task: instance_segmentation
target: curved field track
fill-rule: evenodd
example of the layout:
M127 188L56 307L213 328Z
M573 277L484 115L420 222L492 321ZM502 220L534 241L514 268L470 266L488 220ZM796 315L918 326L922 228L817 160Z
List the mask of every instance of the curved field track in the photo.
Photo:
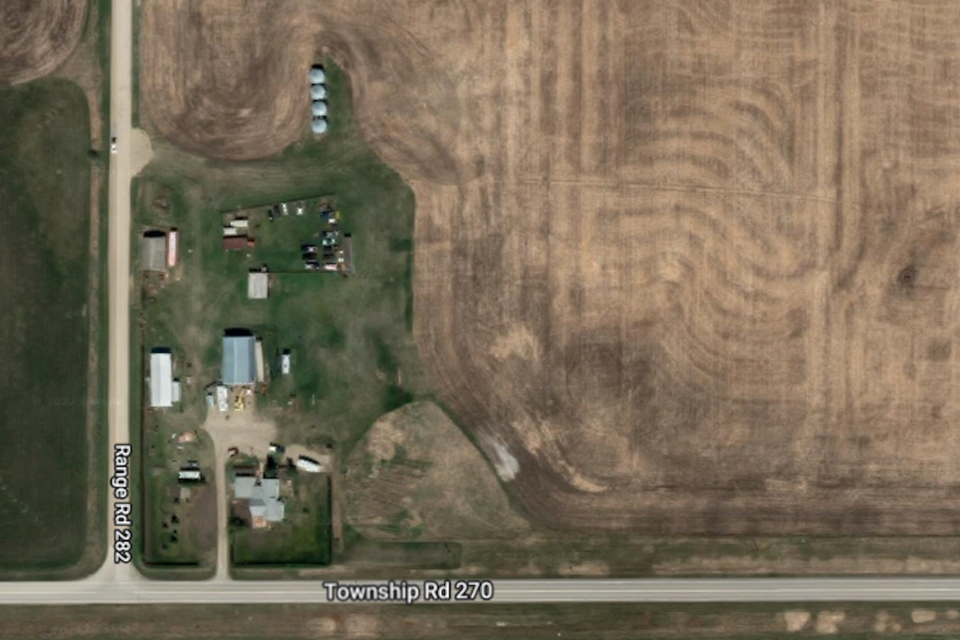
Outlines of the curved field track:
M313 47L328 47L351 74L356 110L375 149L411 182L417 197L415 301L417 341L442 397L498 466L509 487L536 520L554 526L689 534L956 534L960 517L960 347L958 271L960 204L960 4L938 0L742 0L313 1L254 17L268 3L209 0L199 13L176 17L190 38L144 57L145 93L158 128L179 144L218 157L256 157L293 138L306 119L305 74ZM147 28L172 6L190 3L147 3ZM216 45L236 53L219 59L228 80L207 61ZM283 38L265 38L280 19L290 24ZM257 77L256 92L238 89L243 77ZM145 43L173 40L145 30Z
M87 4L86 0L4 0L0 5L0 84L12 84L25 82L48 74L65 61L78 43L84 26Z

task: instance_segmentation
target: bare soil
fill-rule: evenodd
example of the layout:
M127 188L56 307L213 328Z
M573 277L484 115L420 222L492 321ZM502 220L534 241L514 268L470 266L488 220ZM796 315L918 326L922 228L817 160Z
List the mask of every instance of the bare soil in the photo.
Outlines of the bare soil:
M295 138L307 121L306 70L321 52L330 52L351 75L354 104L368 140L410 183L416 194L415 328L421 353L442 399L500 469L509 488L536 521L553 527L672 534L954 534L960 525L959 388L957 253L960 218L960 95L957 32L960 4L931 0L747 1L722 0L378 2L371 0L309 1L182 0L145 3L142 35L144 106L158 132L191 151L218 158L254 158L278 151Z
M48 74L65 61L79 42L83 30L87 7L87 0L4 0L0 6L0 84L8 83L13 84L25 82Z
M941 637L954 639L960 631L957 612L933 603L922 622L914 622L912 605L841 604L825 610L815 606L718 604L666 605L601 604L509 605L460 603L456 605L426 605L410 607L403 605L241 605L148 605L32 607L2 607L0 615L5 624L0 636L25 640L54 639L183 639L230 638L240 640L266 638L302 639L390 637L395 640L437 638L520 640L561 637L567 639L703 638L772 639L824 637L826 633L845 638L887 637L909 639Z

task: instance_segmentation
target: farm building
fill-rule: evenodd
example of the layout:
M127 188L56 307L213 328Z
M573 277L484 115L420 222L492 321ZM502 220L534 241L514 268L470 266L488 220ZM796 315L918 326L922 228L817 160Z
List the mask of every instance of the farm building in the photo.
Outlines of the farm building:
M167 242L166 235L163 231L155 230L150 230L143 233L140 246L141 254L142 270L149 271L162 272L166 270L167 252Z
M178 259L178 244L179 234L176 228L170 230L167 239L167 249L166 256L168 269L176 266Z
M255 346L255 337L249 334L243 335L229 333L223 337L222 383L227 386L242 385L251 385L256 381Z
M178 480L182 482L198 482L203 480L202 475L199 469L180 469L178 473Z
M309 75L311 83L315 85L324 83L326 80L326 75L324 69L318 65L315 65L310 71Z
M224 250L244 251L255 247L256 243L254 238L243 235L236 235L232 236L225 236L222 240L222 246Z
M255 358L257 382L262 383L266 381L266 375L263 351L263 345L262 340L257 339L255 349Z
M248 275L248 299L267 299L269 291L269 273L257 270L251 271Z
M328 122L326 118L322 117L315 117L312 121L311 126L313 133L317 134L321 134L326 132L328 128Z
M311 108L313 117L319 117L326 116L328 112L328 107L326 102L322 100L318 100L313 102Z
M311 88L311 98L314 100L321 100L326 99L327 95L327 91L325 85L321 84L314 84Z
M172 375L172 354L169 349L157 348L152 351L150 355L150 406L160 408L172 406L174 401L174 383Z

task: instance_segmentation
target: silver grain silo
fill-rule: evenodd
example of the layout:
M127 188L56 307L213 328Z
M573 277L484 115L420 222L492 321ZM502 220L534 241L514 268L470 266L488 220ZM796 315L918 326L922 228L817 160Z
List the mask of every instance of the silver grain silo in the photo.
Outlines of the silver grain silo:
M314 134L321 134L326 132L328 127L328 122L326 118L320 117L315 117L312 121L311 126Z
M324 100L327 96L327 91L325 85L321 84L314 84L311 88L311 98L314 100Z
M326 79L326 75L324 70L318 66L314 66L310 71L310 80L312 84L317 84L324 83Z
M322 100L317 100L312 103L312 115L316 117L326 116L328 112L328 107L326 102Z

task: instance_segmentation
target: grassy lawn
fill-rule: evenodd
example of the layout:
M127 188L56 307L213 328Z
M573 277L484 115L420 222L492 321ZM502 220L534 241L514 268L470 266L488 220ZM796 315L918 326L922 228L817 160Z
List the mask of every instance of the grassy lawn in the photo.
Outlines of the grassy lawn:
M0 88L0 217L5 224L0 239L0 409L0 515L6 525L0 545L0 572L40 568L63 568L77 563L83 555L88 519L88 384L89 328L91 160L88 156L90 119L87 100L79 87L65 80L41 80L13 88ZM36 473L42 468L47 481L38 483Z
M379 416L427 392L411 331L412 293L411 289L414 200L410 189L366 147L351 114L345 76L331 64L327 72L331 120L330 133L316 139L305 126L304 137L281 154L254 162L226 162L200 159L155 140L155 159L136 182L134 198L140 227L178 228L180 235L180 264L163 278L141 278L144 293L135 310L140 347L169 346L189 373L180 420L180 428L199 428L204 417L203 388L220 377L222 331L233 326L251 329L263 340L266 365L273 375L265 394L257 398L258 410L278 425L281 441L313 448L333 444L336 455L346 455ZM328 510L324 491L309 493L317 501L309 510L311 516L286 528L237 534L234 555L239 563L328 563L330 559ZM331 201L342 214L341 231L352 234L356 273L350 276L303 269L299 246L319 243L319 233L325 224L314 207L320 197ZM220 243L226 214L247 216L257 245L246 252L224 251ZM271 269L270 297L265 300L247 300L247 273L265 264ZM266 206L307 199L307 213L268 220ZM169 445L145 447L144 468L152 467L169 454ZM278 376L278 354L288 348L292 354L291 376ZM146 490L145 499L154 501L157 492Z

